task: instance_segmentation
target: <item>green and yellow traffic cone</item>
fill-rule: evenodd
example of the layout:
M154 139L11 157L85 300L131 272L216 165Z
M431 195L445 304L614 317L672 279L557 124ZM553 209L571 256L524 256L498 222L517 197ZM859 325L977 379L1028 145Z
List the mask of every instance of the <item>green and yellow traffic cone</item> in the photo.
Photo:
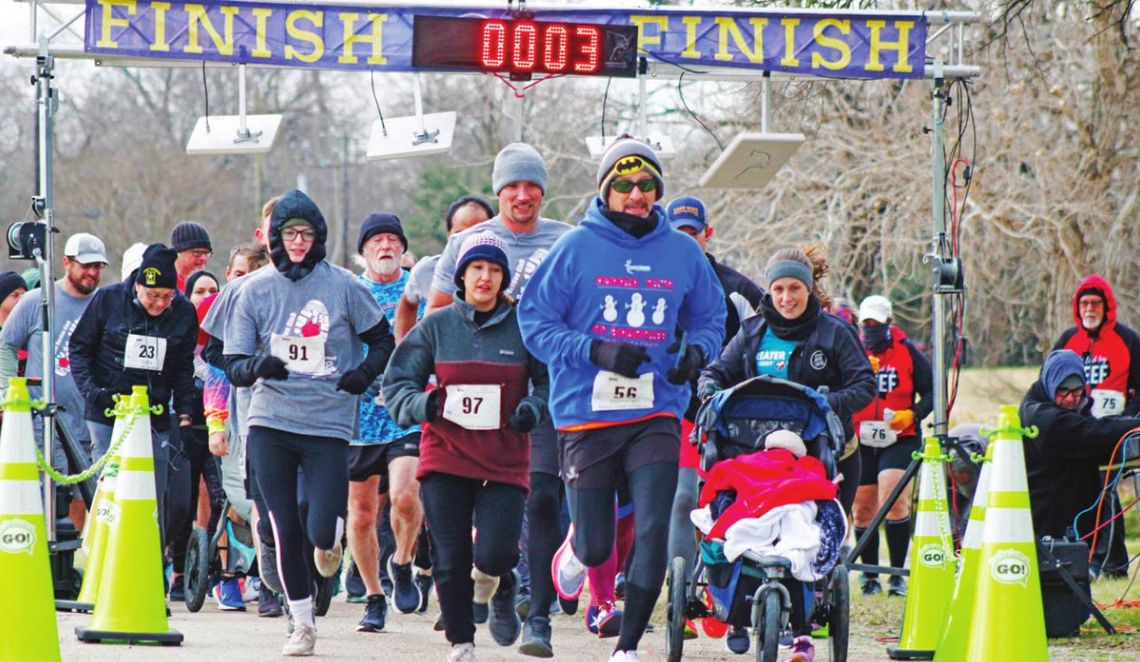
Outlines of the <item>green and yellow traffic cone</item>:
M91 509L92 516L88 519L83 545L86 556L83 581L75 603L66 605L71 610L90 612L96 601L102 576L107 543L111 531L115 524L118 507L115 502L115 488L120 458L115 454L104 469ZM126 417L116 417L112 439L118 439L124 428ZM144 423L150 423L140 416Z
M981 547L978 553L975 595L965 624L960 631L962 640L937 658L948 662L983 660L1016 660L1020 662L1046 661L1048 657L1044 615L1024 458L1023 435L1036 436L1036 429L1022 430L1017 408L1013 405L1001 406L999 418L988 452L992 455L989 489L983 527Z
M942 454L938 438L928 438L925 444L920 472L919 493L914 533L909 556L910 578L899 647L888 649L888 656L893 659L931 659L945 621L947 610L953 591L956 566L946 494L946 480L945 463L949 456Z
M100 583L90 627L75 629L77 637L84 642L118 641L137 642L157 642L166 645L179 645L184 636L168 627L163 579L163 570L150 425L150 408L145 386L134 386L129 407L137 416L120 451L120 466L116 484L116 521L109 531Z
M986 504L988 497L993 448L991 443L986 450L976 490L971 504L968 523L963 539L959 563L959 570L946 624L941 635L934 660L960 659L964 652L958 649L965 641L965 635L970 626L971 611L974 603L979 569L979 556L982 543Z
M60 660L60 652L48 544L34 443L30 396L25 378L11 378L4 402L4 420L0 430L0 576L4 577L4 588L0 592L0 620L4 630L0 640L0 660L7 662L40 661L54 662Z

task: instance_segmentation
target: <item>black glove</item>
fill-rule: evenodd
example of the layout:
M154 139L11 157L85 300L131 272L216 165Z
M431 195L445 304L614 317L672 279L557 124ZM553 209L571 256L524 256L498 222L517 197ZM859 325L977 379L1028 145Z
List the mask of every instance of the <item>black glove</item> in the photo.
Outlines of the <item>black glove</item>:
M684 353L679 359L676 365L667 371L667 378L669 382L676 385L685 384L698 377L701 370L706 364L706 358L703 350L699 347L691 345L686 345ZM666 349L667 353L673 354L680 351L681 341L676 341Z
M354 395L359 395L365 392L373 382L364 371L358 367L345 372L338 381L336 389L347 392Z
M714 382L709 381L702 386L698 387L697 397L702 404L712 397L721 390Z
M289 372L284 361L277 357L269 354L266 354L256 358L252 366L254 375L259 378L270 379L277 379L282 380L288 378Z
M92 393L91 401L97 411L101 413L107 409L113 409L115 406L114 397L117 393L115 389L99 388Z
M531 406L524 404L520 404L516 409L515 413L509 418L509 427L514 430L521 433L529 433L535 428L538 422L536 414Z
M425 409L425 421L430 422L437 420L439 417L444 396L443 394L444 390L441 386L427 393Z
M598 340L593 340L590 349L590 361L604 370L611 371L628 378L638 378L638 369L641 364L650 360L648 352L644 347L623 343L617 343Z

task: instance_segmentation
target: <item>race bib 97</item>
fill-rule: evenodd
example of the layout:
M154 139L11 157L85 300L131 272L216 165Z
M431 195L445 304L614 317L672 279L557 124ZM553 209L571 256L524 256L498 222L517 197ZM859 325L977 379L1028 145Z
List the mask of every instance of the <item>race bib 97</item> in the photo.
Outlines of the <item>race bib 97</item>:
M869 447L878 448L888 447L897 441L897 433L889 428L889 425L884 421L864 421L860 423L859 432L859 440L861 444Z
M325 343L321 337L301 337L273 334L271 338L270 347L271 354L285 362L288 371L306 374L314 374L323 368L325 357Z
M1118 416L1122 414L1125 406L1125 398L1123 393L1118 391L1107 389L1097 389L1093 388L1090 394L1092 401L1092 407L1091 412L1094 417L1099 418L1114 416Z
M128 334L124 352L124 367L128 369L146 370L160 372L163 367L167 345L167 339L159 337L133 334Z
M501 386L496 384L480 384L478 385L447 385L443 414L444 418L468 430L495 430L501 427L500 413L501 409Z
M641 409L653 408L654 399L653 378L655 373L645 373L636 378L630 379L609 371L599 371L594 381L592 396L592 411L607 411Z

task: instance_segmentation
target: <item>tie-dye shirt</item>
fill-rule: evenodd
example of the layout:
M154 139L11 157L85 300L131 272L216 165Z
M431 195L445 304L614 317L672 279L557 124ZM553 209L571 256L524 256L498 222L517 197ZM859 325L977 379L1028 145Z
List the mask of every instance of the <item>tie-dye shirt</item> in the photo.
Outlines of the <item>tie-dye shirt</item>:
M352 441L352 445L378 445L392 442L410 434L421 431L418 424L407 428L400 427L392 418L383 404L383 397L379 390L384 376L380 374L372 386L361 398L358 429L356 438ZM409 280L409 271L401 270L399 278L391 283L379 283L371 280L362 275L359 278L369 289L387 320L391 323L394 319L399 301Z

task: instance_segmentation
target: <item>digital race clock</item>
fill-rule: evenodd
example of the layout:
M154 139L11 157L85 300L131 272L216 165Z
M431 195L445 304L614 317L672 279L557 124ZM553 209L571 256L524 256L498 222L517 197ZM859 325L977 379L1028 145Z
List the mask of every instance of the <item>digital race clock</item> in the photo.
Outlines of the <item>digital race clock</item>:
M512 78L526 79L533 75L575 75L632 77L636 75L637 30L635 26L626 26L538 21L528 18L500 19L417 15L414 19L412 64L417 69L443 71L476 71L509 74Z

